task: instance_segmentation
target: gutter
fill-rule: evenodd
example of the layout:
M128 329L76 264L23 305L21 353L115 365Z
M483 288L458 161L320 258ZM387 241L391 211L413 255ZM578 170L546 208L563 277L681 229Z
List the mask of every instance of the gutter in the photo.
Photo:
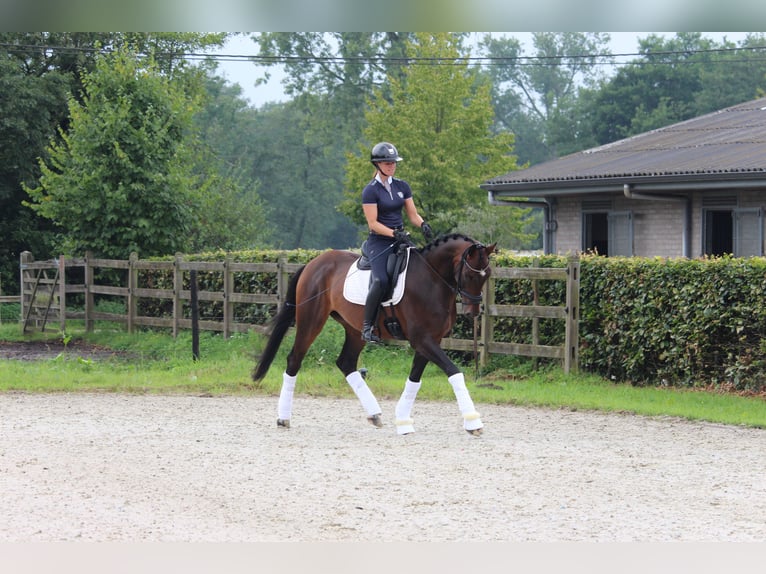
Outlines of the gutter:
M542 208L544 213L543 246L543 254L552 254L553 237L557 227L557 223L553 218L553 200L546 197L542 198L530 198L527 200L500 199L496 197L495 192L490 190L488 193L488 201L491 206L515 206L525 208Z

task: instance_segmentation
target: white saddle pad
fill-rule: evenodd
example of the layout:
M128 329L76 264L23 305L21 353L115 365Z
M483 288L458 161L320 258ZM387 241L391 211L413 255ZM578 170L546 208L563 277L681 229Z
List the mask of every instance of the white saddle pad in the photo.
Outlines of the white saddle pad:
M345 299L354 304L364 305L368 294L371 270L362 270L357 267L357 260L353 262L348 271L344 283L343 294ZM382 305L387 306L395 305L399 303L403 295L405 286L407 267L405 267L405 271L399 276L391 298L383 302ZM408 262L410 253L408 248L407 253L407 264Z

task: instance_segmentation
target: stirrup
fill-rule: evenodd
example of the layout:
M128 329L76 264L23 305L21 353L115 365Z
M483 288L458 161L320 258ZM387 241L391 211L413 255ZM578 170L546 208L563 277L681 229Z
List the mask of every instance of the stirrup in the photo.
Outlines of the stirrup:
M374 333L374 329L371 325L369 328L363 328L361 335L363 341L370 343L379 343L383 340Z

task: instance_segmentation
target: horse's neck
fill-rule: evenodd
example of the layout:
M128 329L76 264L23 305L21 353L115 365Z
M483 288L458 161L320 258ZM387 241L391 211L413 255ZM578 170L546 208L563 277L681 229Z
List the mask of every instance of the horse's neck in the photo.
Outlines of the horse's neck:
M454 283L456 261L458 261L462 253L469 245L457 240L452 240L428 252L426 256L426 260L429 264L443 279L451 284Z

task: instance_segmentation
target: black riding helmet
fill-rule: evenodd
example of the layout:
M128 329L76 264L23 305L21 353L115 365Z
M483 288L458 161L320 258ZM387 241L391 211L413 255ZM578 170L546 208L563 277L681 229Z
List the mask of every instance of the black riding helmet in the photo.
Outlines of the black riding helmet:
M396 148L393 144L386 142L377 143L372 149L370 162L374 165L383 161L390 162L392 161L397 162L402 161L402 158L400 157Z

